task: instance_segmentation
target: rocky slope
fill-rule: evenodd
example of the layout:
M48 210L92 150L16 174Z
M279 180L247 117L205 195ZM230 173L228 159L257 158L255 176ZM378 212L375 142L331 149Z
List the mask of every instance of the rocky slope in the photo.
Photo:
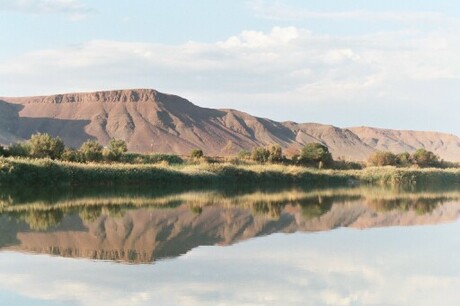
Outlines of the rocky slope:
M62 138L70 146L77 147L87 139L95 138L102 143L107 143L112 137L126 140L131 151L188 154L192 148L202 148L206 154L223 156L237 153L241 150L275 143L279 144L288 152L294 153L305 144L312 142L320 142L328 146L335 158L340 157L350 160L365 160L375 149L388 149L396 152L413 150L422 147L432 150L446 160L460 161L460 139L456 136L438 133L424 132L394 131L369 128L344 129L328 125L307 123L281 122L255 117L238 110L201 108L178 96L164 94L151 89L138 89L56 95L52 96L13 98L0 98L0 143L7 144L26 139L36 132L46 132Z

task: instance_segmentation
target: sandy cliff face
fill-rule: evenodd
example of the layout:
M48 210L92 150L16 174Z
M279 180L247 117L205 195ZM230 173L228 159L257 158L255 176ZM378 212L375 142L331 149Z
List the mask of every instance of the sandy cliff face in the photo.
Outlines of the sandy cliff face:
M245 149L276 143L293 153L307 143L320 142L328 146L335 157L343 157L350 160L365 160L375 149L388 149L396 152L424 147L433 151L448 160L460 160L460 139L456 136L439 133L396 131L363 128L343 129L333 126L307 123L279 122L257 117L235 110L202 108L178 96L164 94L151 89L139 89L67 94L38 97L10 98L0 98L0 143L7 144L28 138L34 132L45 132L63 138L67 145L77 147L87 139L96 139L102 143L106 143L112 138L125 139L131 151L188 154L192 148L201 148L209 155L230 155Z

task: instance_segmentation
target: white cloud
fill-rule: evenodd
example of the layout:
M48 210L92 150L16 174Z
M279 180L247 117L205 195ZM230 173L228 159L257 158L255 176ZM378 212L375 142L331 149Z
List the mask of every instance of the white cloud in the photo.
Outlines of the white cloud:
M428 32L406 30L349 36L322 35L298 27L274 27L270 32L246 31L215 43L190 42L180 45L173 45L111 41L90 41L79 45L27 53L0 63L0 95L49 94L59 92L138 87L149 87L182 95L198 104L213 107L231 107L280 120L317 121L342 125L377 125L397 128L434 129L457 133L458 112L445 113L445 109L456 109L459 97L455 85L460 76L460 42L457 27L447 26L441 31L435 30ZM438 126L426 126L426 122L438 122ZM414 112L417 108L425 111L415 116ZM404 122L411 125L401 126Z
M80 19L85 17L93 11L86 5L79 0L0 0L0 10L13 11L17 11L27 13L39 14L43 14L60 13L70 15L72 19Z

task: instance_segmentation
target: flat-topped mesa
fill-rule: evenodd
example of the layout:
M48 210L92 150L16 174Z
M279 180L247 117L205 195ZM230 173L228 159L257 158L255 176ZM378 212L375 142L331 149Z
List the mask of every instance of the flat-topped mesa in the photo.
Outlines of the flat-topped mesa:
M285 150L287 155L296 155L305 144L314 142L327 145L334 158L342 158L347 160L364 161L376 150L388 150L394 153L413 152L419 148L424 148L433 152L448 161L460 161L460 138L454 135L440 133L361 128L353 128L345 129L329 125L310 123L278 122L230 109L217 109L203 108L177 95L165 94L152 89L127 89L119 90L61 94L49 96L25 97L0 97L0 144L7 145L29 138L34 133L40 132L61 137L69 147L80 147L83 142L89 139L96 139L103 145L113 138L125 140L129 150L135 152L171 153L185 155L195 148L201 148L206 155L223 156L235 155L242 150L251 150L255 147L279 144Z
M60 94L48 96L26 97L22 97L18 98L14 97L0 98L5 100L5 101L23 104L24 103L49 103L53 104L70 103L92 103L97 102L101 103L140 102L158 101L160 94L158 91L151 89L128 89L126 90L116 90L102 91L83 93L76 93Z

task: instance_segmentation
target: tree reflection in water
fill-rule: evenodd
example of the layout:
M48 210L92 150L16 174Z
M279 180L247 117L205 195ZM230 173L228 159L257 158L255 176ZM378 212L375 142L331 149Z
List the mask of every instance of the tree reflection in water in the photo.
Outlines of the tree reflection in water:
M451 208L460 203L460 190L407 190L369 187L312 189L295 187L264 186L255 188L231 189L221 188L180 190L156 189L144 190L139 189L75 190L55 190L37 193L35 198L31 192L25 194L12 190L0 191L0 228L7 228L0 242L0 247L67 256L135 262L150 262L161 258L180 255L199 245L230 244L246 239L281 232L287 232L328 230L338 227L357 227L362 228L380 226L427 224L457 220L459 211Z

